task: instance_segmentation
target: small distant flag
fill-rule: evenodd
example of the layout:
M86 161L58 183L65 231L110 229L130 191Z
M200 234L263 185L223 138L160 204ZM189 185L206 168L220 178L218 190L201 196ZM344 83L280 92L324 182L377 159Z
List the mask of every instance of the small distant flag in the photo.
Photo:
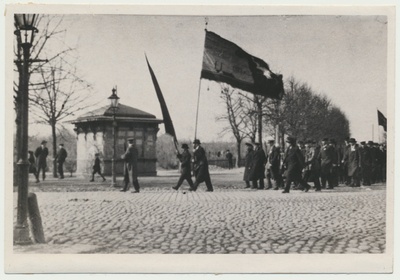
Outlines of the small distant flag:
M206 30L205 46L204 51L201 77L210 80L227 83L233 87L238 88L258 95L281 100L284 92L282 75L277 75L271 71L268 64L261 59L251 55L235 44L227 40L212 32Z
M377 109L378 117L378 124L379 126L383 126L385 132L386 130L387 132L387 120L385 116L378 110Z

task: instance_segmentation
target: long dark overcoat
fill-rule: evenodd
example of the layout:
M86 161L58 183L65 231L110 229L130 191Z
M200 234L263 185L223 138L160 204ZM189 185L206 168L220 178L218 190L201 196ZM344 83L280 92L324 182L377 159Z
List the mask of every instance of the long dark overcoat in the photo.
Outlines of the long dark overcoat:
M286 176L286 180L295 181L299 179L301 179L302 174L302 170L305 164L304 162L304 158L300 150L297 146L291 147L293 146L289 146L285 152L284 165L286 168L285 174Z
M336 163L335 160L337 160L337 156L335 150L332 146L323 146L322 148L321 146L320 154L321 172L326 173L330 173L330 172L332 168L332 164Z
M358 146L354 146L349 148L347 154L347 159L346 159L348 166L347 164L347 168L348 176L352 176L357 175L361 162L361 157L360 152Z
M250 174L251 168L253 157L254 151L252 150L249 151L248 150L245 156L245 166L243 178L244 181L250 181Z
M249 176L251 181L257 180L265 178L265 169L266 157L264 152L263 149L259 149L254 151L253 156L252 163Z
M41 146L37 148L35 152L36 162L37 167L44 168L48 167L47 166L47 165L48 148L44 146L44 148Z
M198 146L194 151L193 156L194 172L195 178L198 183L204 182L206 178L210 176L209 173L209 169L208 162L206 156L205 149L200 146Z
M181 163L181 174L187 176L191 177L191 155L189 151L188 150L184 150L181 154L178 155L178 157Z

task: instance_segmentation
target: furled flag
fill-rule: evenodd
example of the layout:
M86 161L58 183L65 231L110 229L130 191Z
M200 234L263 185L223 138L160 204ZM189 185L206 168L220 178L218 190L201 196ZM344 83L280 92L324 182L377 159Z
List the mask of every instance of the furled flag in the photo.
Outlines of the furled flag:
M378 110L377 109L378 117L378 124L379 126L383 126L385 132L386 130L387 132L387 120L385 116Z
M229 84L233 87L241 89L255 94L264 96L275 99L282 99L284 91L283 86L282 75L278 75L274 73L269 69L269 65L261 59L249 54L235 44L227 40L212 32L206 30L206 35L201 78L203 78L219 82L223 82Z
M174 140L174 143L177 150L177 148L178 142L176 136L174 127L165 101L159 85L154 73L150 65L146 55L145 54L147 64L150 72L151 76L155 89L160 105L163 117L164 124L166 133L172 136Z

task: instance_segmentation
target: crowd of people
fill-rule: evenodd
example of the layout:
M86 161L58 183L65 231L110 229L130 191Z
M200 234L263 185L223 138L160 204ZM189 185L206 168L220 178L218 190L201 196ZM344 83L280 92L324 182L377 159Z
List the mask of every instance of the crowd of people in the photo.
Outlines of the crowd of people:
M358 144L354 138L345 139L344 143L338 145L334 139L324 138L320 144L314 140L298 141L293 137L287 137L286 141L287 145L286 151L282 152L280 146L273 140L269 140L265 152L260 143L246 143L247 149L246 153L243 179L245 183L245 188L260 189L272 189L276 190L283 189L283 193L289 193L291 188L303 190L307 193L312 187L317 191L324 189L333 189L341 184L353 187L367 186L386 181L386 145L363 140ZM193 158L187 144L182 144L182 153L176 154L181 163L181 176L173 189L177 191L186 179L190 187L189 191L196 191L200 183L205 182L207 192L213 192L214 188L211 182L207 157L199 139L194 139L193 144ZM124 186L121 191L126 192L129 188L129 183L133 184L135 194L140 191L137 166L138 156L138 151L134 144L134 139L128 139L129 144L125 152L121 157L124 161ZM40 182L39 178L41 172L43 181L46 177L48 149L45 140L35 151L29 151L30 173L34 174L36 182ZM59 144L59 149L54 159L57 163L57 170L60 180L64 178L63 165L68 155L63 144ZM101 172L99 153L96 153L94 162L91 182L95 181L94 176L97 172L105 182L106 179ZM226 157L229 162L228 169L232 168L232 154L227 150ZM193 171L194 183L191 177ZM266 178L267 185L263 184Z
M259 177L267 179L267 189L272 189L276 190L283 189L283 193L289 193L291 188L300 189L307 192L313 187L317 191L321 191L321 189L332 189L340 184L353 187L368 186L377 183L386 181L386 145L375 143L372 141L362 141L358 144L354 138L345 139L343 145L338 145L335 140L326 138L321 141L321 145L314 140L298 141L293 137L289 137L285 140L288 146L285 152L281 153L279 145L275 144L274 140L270 140L265 154L264 161L260 162L260 143L247 143L247 153L245 159L245 170L243 179L246 184L245 188L264 189L264 184L260 182L257 186L257 181L264 180ZM272 186L272 180L275 184L275 187ZM312 187L309 183L313 183Z

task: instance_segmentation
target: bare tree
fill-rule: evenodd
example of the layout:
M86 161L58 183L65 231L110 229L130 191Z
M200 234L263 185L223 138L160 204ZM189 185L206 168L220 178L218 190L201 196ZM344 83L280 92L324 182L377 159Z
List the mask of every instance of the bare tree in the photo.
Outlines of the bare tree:
M57 130L62 122L75 115L80 111L90 106L88 101L92 92L92 86L80 76L75 66L78 59L78 53L76 49L68 46L65 43L66 30L61 28L63 17L56 15L44 15L40 17L38 26L39 34L32 47L31 55L32 59L30 70L30 92L29 96L30 106L30 113L36 123L50 125L52 134L53 154L54 159L57 152ZM19 114L18 104L19 96L18 86L15 82L15 100L17 120L18 122ZM53 162L53 175L57 178L56 162ZM17 59L20 54L16 51ZM93 106L93 99L90 105Z
M244 105L245 101L242 95L236 94L234 89L227 85L223 84L221 86L221 93L220 97L226 105L226 113L221 115L216 118L219 121L224 121L228 123L228 124L221 132L222 135L228 132L232 133L236 141L237 158L236 164L238 167L241 160L241 142L249 135L246 131L246 127L249 123L249 118L246 118L246 108Z

